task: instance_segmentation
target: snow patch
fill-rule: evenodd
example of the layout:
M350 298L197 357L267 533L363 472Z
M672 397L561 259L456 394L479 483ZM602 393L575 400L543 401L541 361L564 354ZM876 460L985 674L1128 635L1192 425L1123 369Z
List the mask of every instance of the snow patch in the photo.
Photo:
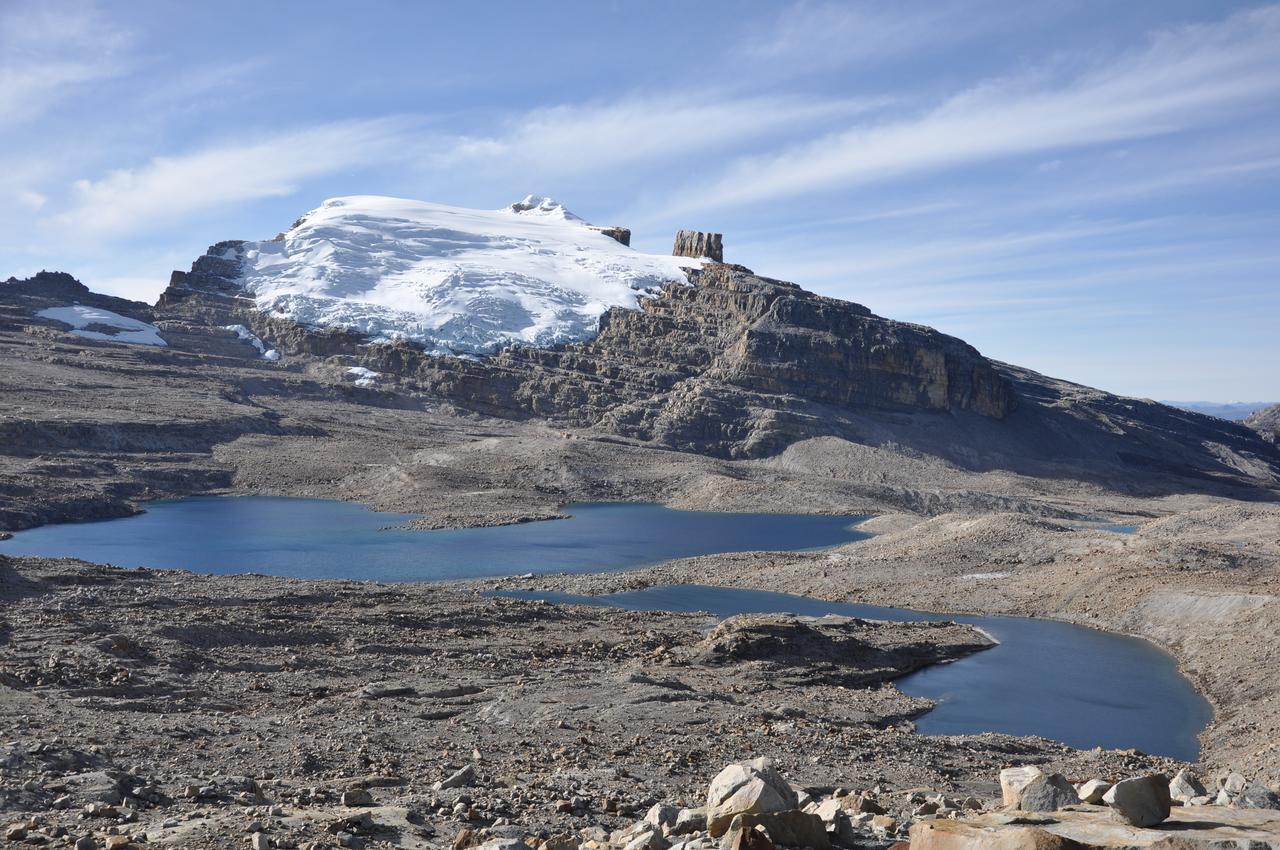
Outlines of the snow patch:
M74 305L65 307L48 308L35 313L38 317L52 319L72 326L74 334L81 337L116 342L161 346L167 346L157 327L151 324L117 314L109 310L81 305ZM91 327L100 327L108 330L90 330Z
M961 579L986 580L991 580L1009 577L1013 574L1009 572L978 572L962 575Z
M663 284L688 282L684 268L701 264L700 260L640 253L601 233L551 199L535 195L501 210L475 210L380 196L354 196L331 199L307 214L279 240L243 244L243 285L260 309L307 326L350 330L375 339L415 341L434 354L484 355L510 345L550 346L590 339L598 332L600 317L611 307L637 308L640 299L656 294Z
M381 377L381 373L362 367L351 367L346 370L346 374L353 378L353 383L357 386L368 388L376 386L378 377Z
M240 340L248 342L255 347L263 359L273 362L279 361L281 356L277 349L268 349L261 339L253 333L244 325L236 324L225 326L225 329L236 333Z

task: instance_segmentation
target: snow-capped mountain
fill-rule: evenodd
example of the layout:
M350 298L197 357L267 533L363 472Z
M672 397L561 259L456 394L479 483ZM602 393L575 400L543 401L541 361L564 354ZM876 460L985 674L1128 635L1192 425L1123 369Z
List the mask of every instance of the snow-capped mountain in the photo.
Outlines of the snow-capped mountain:
M532 196L501 210L476 210L381 196L351 196L328 200L274 240L230 244L221 259L237 261L240 288L252 296L260 310L310 326L353 330L374 339L405 338L419 342L435 353L482 354L513 344L544 347L593 337L602 314L612 306L631 308L666 283L686 281L682 268L700 263L690 258L644 254L618 242L549 199Z

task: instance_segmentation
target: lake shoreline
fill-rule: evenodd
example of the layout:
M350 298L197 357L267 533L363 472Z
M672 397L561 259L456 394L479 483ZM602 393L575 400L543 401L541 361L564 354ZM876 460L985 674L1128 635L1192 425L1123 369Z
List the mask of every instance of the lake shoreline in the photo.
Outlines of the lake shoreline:
M1048 740L988 734L959 738L918 736L911 720L930 704L891 685L904 671L966 655L991 644L972 627L945 623L863 624L845 638L879 648L873 668L846 668L828 659L793 660L769 639L705 633L700 615L597 609L485 598L474 586L299 580L256 575L205 576L187 572L111 568L67 559L0 558L0 585L7 621L0 666L6 684L0 718L25 744L11 755L10 767L34 781L14 784L5 806L56 821L76 815L52 806L66 783L38 777L40 760L55 755L75 771L127 772L165 801L147 806L143 827L165 832L160 821L197 815L214 829L237 788L187 800L186 786L222 788L226 777L252 776L263 793L295 810L336 818L341 790L368 787L380 805L417 810L439 835L458 828L449 811L456 796L429 788L473 761L479 778L467 791L482 825L518 810L522 823L572 830L577 816L559 803L581 797L595 822L618 828L639 817L654 799L695 803L711 773L746 754L770 755L797 785L898 789L926 786L957 794L998 799L994 777L1010 756L1080 777L1176 768L1180 763L1123 750L1081 751ZM810 646L804 628L764 618L769 628L799 629L794 647Z

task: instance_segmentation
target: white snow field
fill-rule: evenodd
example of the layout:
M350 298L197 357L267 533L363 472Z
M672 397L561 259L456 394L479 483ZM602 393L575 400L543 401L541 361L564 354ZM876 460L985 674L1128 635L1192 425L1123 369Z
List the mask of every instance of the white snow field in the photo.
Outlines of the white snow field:
M117 314L109 310L81 305L74 305L65 307L48 308L37 312L37 316L59 321L72 326L74 334L82 337L116 342L162 346L167 346L157 327L151 324ZM100 326L112 329L115 333L86 329L92 326Z
M640 253L613 240L551 200L535 196L501 210L476 210L381 196L352 196L329 199L276 241L248 242L243 247L243 284L261 310L310 326L349 329L378 340L402 338L421 343L434 354L483 355L511 345L546 346L588 339L597 333L600 316L612 306L635 308L639 300L669 282L688 282L683 268L701 264L699 260Z

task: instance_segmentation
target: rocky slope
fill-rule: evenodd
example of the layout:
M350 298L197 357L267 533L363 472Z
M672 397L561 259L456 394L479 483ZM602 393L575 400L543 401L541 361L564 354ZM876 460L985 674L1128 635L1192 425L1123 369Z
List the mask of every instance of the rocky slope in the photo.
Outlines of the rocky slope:
M402 343L378 344L354 332L310 328L263 313L235 295L240 268L221 243L176 277L156 308L159 316L191 327L244 323L271 345L295 357L325 359L378 373L384 386L444 400L457 408L505 418L539 418L616 434L684 451L729 458L767 457L802 439L830 435L915 456L932 456L974 471L1000 469L1042 477L1072 477L1146 493L1276 486L1280 479L1280 451L1244 426L1145 400L1122 398L988 360L965 342L928 328L878 317L861 305L815 295L787 282L762 277L740 266L711 262L688 272L689 285L670 284L632 309L614 308L604 314L594 339L550 348L513 347L482 359L435 356L421 346Z
M1280 403L1251 414L1243 423L1263 436L1263 438L1273 443L1280 442Z

